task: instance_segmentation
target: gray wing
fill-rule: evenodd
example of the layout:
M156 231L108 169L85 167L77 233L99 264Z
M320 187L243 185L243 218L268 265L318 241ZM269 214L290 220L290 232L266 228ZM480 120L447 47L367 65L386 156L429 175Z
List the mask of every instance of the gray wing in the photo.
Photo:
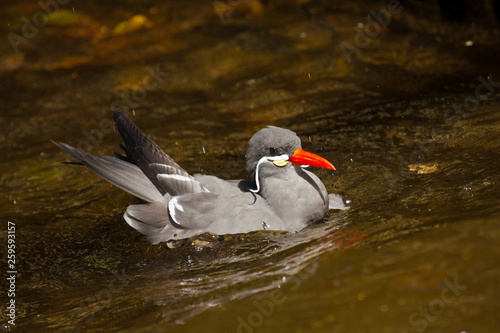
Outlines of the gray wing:
M113 115L118 131L124 143L120 147L125 151L126 156L115 154L116 157L125 160L138 166L146 176L154 185L162 195L168 193L173 196L186 191L195 190L200 190L199 186L191 184L186 186L186 183L177 181L174 177L168 178L158 175L162 173L165 175L186 175L192 177L183 169L155 143L150 139L124 114L119 110L114 110Z
M191 193L210 192L202 184L182 169L176 168L172 166L163 164L153 163L148 166L155 171L157 179L160 185L165 188L168 193L173 196L187 193Z
M66 144L53 142L59 147L99 176L116 186L133 195L141 199L149 202L160 201L164 199L162 195L152 183L137 166L117 158L107 156L100 158L94 155L86 153Z
M176 240L188 238L197 234L208 232L218 235L240 233L245 233L253 231L270 229L275 230L287 230L287 225L280 220L267 206L264 199L248 191L236 196L227 196L210 193L191 193L173 197L168 203L152 203L129 206L124 216L128 224L147 236L149 241L154 244L171 240Z
M266 201L260 196L250 192L234 195L220 195L212 193L196 193L183 195L174 197L169 201L168 206L171 220L173 224L181 228L194 231L193 234L205 231L217 234L246 233L251 231L268 229L279 230L286 230L286 226L280 219L267 205Z
M119 110L113 110L113 116L118 130L124 142L121 146L127 156L114 153L115 157L105 157L101 158L81 151L63 143L55 144L61 148L95 173L111 183L141 199L150 202L167 200L172 196L188 193L208 192L209 191L183 169L157 145L138 129L132 121Z

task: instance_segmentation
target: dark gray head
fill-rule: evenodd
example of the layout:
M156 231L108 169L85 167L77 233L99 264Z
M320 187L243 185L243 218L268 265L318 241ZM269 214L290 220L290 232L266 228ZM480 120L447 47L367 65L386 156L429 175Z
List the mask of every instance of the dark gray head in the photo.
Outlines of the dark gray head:
M259 130L251 139L246 154L246 169L252 176L257 164L262 157L274 157L284 155L292 156L296 150L301 148L301 143L300 139L293 131L273 126L267 126L269 127Z
M266 178L271 177L273 178L282 172L287 172L292 165L298 165L303 167L310 166L315 166L335 170L333 165L322 157L306 151L302 150L299 137L293 132L286 129L273 126L269 126L255 133L250 140L246 154L247 162L246 168L252 178L255 178L256 189L251 191L256 193L260 191L259 172Z
M301 142L297 135L292 131L273 126L270 126L257 132L250 140L246 156L246 168L252 178L255 178L256 189L251 189L251 191L256 193L260 191L259 171L264 178L271 177L273 178L282 172L287 172L292 165L305 167L308 166L315 166L335 170L334 166L327 160L317 155L308 152L301 149Z

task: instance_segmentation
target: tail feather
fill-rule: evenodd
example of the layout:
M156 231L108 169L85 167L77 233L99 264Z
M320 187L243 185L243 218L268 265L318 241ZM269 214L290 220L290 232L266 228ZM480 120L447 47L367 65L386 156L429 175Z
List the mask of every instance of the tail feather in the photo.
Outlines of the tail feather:
M94 155L86 153L66 144L53 142L59 147L99 176L127 192L147 202L163 201L164 197L155 187L136 165L123 161L119 159L107 156L100 158Z
M148 237L151 242L150 236L152 237L160 232L165 226L170 225L168 210L168 204L164 203L150 203L146 204L142 204L130 205L127 209L124 215L125 221L132 227Z
M152 244L156 244L170 240L181 239L189 237L194 234L193 230L176 227L171 222L168 210L168 203L148 203L146 204L142 204L130 205L124 215L124 218L129 225L146 236Z

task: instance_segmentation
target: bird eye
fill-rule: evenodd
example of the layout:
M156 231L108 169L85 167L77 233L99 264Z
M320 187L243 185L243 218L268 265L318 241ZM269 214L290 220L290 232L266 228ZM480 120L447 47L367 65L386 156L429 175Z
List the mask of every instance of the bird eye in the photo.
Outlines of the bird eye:
M281 155L280 150L277 148L269 148L269 153L270 151L271 156L276 156Z

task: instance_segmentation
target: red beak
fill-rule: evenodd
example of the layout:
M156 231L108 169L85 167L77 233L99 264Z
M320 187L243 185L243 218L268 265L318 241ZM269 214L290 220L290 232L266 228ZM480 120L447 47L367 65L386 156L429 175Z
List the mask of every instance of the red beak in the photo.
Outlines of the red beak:
M306 165L313 166L330 169L331 170L336 170L334 166L330 162L323 158L319 156L301 149L297 149L289 160L292 162L292 165Z

